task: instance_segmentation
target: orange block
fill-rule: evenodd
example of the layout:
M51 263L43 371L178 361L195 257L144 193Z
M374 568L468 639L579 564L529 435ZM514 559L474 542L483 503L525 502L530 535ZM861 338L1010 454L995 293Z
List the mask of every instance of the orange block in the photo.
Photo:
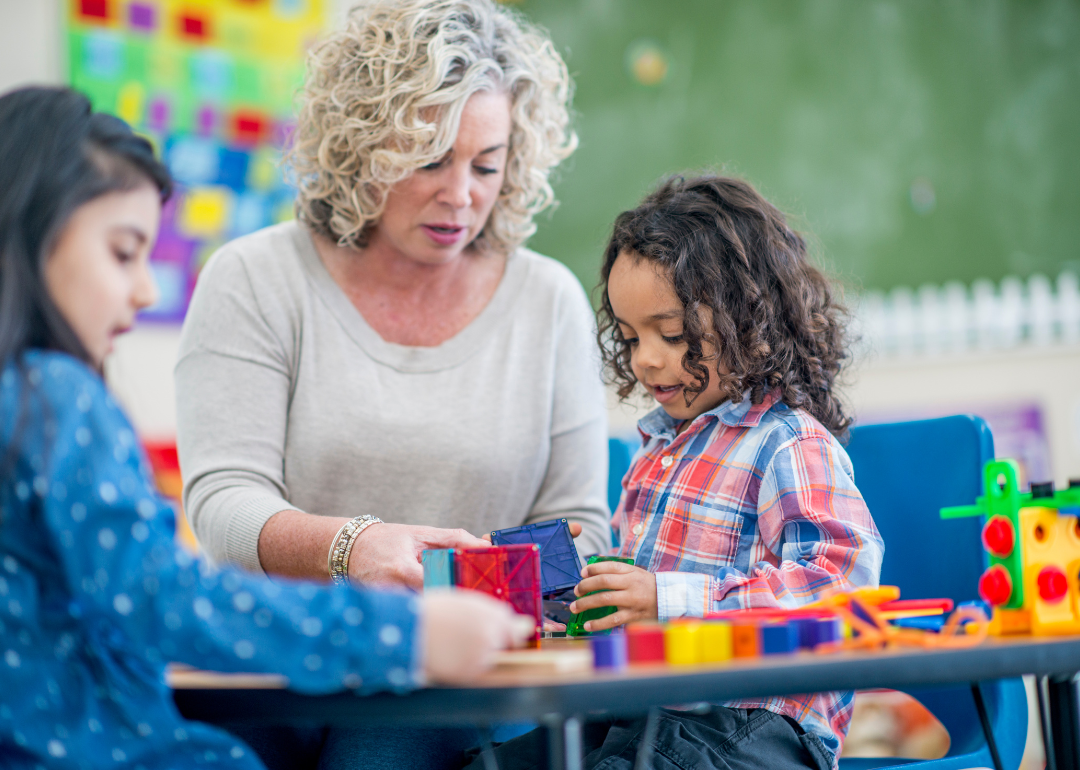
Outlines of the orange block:
M760 630L757 625L733 623L731 627L732 651L732 657L738 658L745 657L758 657L761 653L761 643Z

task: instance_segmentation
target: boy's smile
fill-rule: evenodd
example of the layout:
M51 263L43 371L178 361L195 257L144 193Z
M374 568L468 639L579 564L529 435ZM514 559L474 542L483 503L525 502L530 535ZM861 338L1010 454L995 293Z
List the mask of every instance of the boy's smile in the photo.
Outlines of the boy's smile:
M720 391L715 348L703 342L703 363L710 371L709 384L687 405L686 387L695 385L695 378L683 367L683 358L689 348L683 337L684 308L668 278L653 262L631 252L622 252L613 264L608 281L608 296L622 335L631 348L631 368L635 377L673 419L688 421L718 406L725 398Z

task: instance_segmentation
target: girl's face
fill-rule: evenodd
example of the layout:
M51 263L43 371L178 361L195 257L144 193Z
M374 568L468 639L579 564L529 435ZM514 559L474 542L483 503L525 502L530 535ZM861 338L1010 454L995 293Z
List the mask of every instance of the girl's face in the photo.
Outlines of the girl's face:
M147 183L129 191L109 193L95 198L76 209L61 233L55 248L46 261L45 280L50 296L81 341L94 362L99 368L112 348L114 337L130 329L138 311L153 304L157 298L157 291L148 267L149 254L157 233L161 209L159 192Z
M505 93L479 92L470 97L463 110L457 137L452 150L441 160L419 169L390 189L382 216L370 234L368 249L386 250L393 254L423 264L436 265L448 263L460 255L485 226L503 185L511 130L510 99Z
M695 383L694 377L683 368L682 360L689 346L683 339L683 322L684 308L666 275L653 263L635 254L623 252L617 258L610 272L607 288L608 296L622 335L631 346L631 366L634 376L672 418L683 421L691 420L717 406L724 400L716 373L715 348L703 342L703 353L712 375L706 388L687 407L684 390Z

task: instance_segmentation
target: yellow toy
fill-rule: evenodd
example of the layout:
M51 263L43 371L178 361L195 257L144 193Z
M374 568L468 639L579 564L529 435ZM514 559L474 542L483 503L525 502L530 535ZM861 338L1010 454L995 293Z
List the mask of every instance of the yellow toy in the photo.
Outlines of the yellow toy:
M984 472L985 493L974 506L961 506L941 509L942 519L982 515L987 518L982 533L982 544L989 557L989 566L980 579L979 594L994 608L990 632L995 635L1018 634L1047 635L1080 634L1080 482L1071 480L1069 489L1055 492L1052 483L1032 484L1031 493L1019 493L1017 481L1017 466L1010 460L988 462Z

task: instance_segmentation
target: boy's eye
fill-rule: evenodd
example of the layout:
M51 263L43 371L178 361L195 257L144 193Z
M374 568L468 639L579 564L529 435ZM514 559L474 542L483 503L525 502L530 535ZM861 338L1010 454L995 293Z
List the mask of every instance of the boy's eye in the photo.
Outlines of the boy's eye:
M678 344L684 341L684 338L682 334L675 336L663 336L664 341L668 343L673 345Z
M635 347L639 341L637 337L633 337L631 338L624 338L624 342L630 346Z

